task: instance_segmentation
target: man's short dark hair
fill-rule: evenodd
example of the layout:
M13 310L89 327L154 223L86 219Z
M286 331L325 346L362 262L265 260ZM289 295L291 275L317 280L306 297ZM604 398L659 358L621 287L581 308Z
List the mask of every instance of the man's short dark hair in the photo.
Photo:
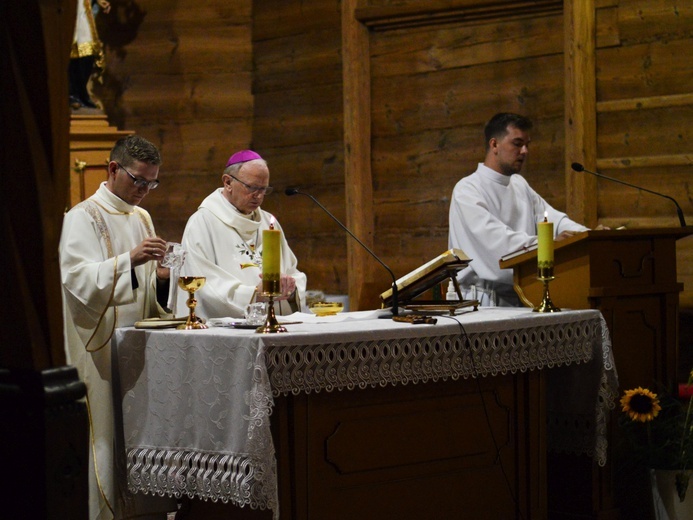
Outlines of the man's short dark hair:
M136 161L159 166L162 162L160 153L156 146L144 138L137 135L129 135L129 136L119 139L114 146L110 155L110 161L114 161L126 166L130 166Z
M529 131L532 127L532 123L530 119L521 115L513 113L498 113L491 118L486 125L484 130L485 136L486 148L489 149L489 141L493 138L500 139L506 135L508 126L511 126L523 131Z

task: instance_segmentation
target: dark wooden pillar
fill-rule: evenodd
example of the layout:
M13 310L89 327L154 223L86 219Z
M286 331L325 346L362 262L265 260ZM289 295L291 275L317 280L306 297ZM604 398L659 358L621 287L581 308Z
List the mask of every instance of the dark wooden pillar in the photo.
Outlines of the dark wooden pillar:
M22 519L58 518L72 520L87 518L88 423L83 398L86 390L74 368L65 365L58 247L63 214L67 203L69 143L68 63L76 16L76 2L72 0L28 0L24 2L0 2L0 118L4 126L0 139L0 190L3 200L0 210L0 272L3 278L3 295L0 310L4 325L0 353L0 456L3 466L3 484L0 488L0 517Z

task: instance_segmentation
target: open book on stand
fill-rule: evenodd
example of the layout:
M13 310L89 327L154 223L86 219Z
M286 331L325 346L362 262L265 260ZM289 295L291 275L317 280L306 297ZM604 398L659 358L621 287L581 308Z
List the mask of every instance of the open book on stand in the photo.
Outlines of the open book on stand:
M450 249L395 281L398 291L398 303L405 308L415 310L451 310L465 306L478 306L477 300L467 301L462 300L456 278L457 272L465 268L472 261L461 249ZM452 280L460 299L452 301L412 301L418 296L427 290L447 279ZM380 295L384 305L392 305L392 287Z

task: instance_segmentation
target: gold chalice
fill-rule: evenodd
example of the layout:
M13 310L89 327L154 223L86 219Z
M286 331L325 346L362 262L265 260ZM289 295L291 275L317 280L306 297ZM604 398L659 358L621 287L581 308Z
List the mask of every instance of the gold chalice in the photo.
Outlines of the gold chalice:
M188 292L189 297L186 303L189 310L189 315L186 323L179 325L176 329L184 330L207 329L207 326L203 323L202 319L195 315L195 309L197 302L193 294L202 287L203 287L206 281L206 277L194 276L181 276L178 280L178 284L180 288Z

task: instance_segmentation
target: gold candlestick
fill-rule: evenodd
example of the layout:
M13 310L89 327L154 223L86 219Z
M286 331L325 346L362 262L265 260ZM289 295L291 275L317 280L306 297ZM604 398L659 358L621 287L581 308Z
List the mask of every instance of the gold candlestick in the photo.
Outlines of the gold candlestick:
M256 329L256 333L278 333L287 332L287 329L278 323L274 309L274 297L280 294L275 292L262 293L269 298L267 317L264 325L261 326Z
M268 298L268 310L266 320L264 325L256 329L256 333L274 333L287 332L286 328L280 325L276 318L274 308L274 298L281 295L281 232L274 229L274 218L272 217L268 230L263 230L262 237L262 294Z
M186 303L189 310L189 315L186 323L179 325L176 329L185 330L207 329L207 326L204 324L202 319L195 315L195 309L197 302L193 294L202 287L206 281L206 277L186 276L181 276L178 280L179 287L188 292L189 297Z
M549 287L550 282L555 279L553 272L553 266L548 267L539 267L537 279L543 283L543 295L541 303L533 309L533 312L540 312L544 313L553 312L559 312L562 310L555 306L552 301L550 296Z

